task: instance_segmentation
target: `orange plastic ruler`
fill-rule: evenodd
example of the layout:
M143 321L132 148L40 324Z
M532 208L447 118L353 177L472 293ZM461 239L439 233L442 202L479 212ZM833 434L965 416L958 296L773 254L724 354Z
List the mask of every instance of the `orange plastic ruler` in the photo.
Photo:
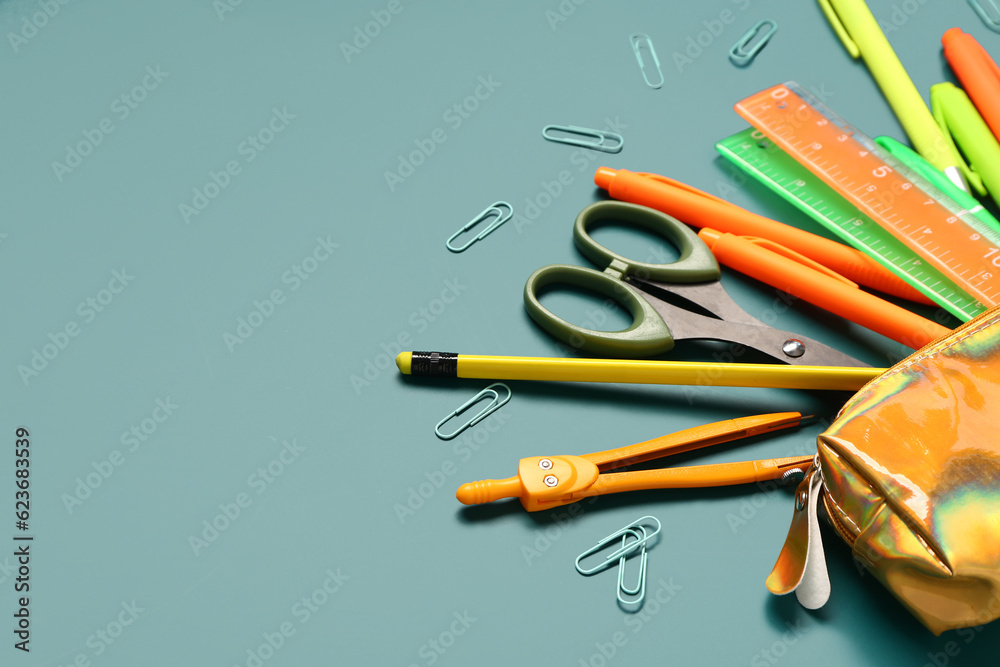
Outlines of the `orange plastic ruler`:
M985 225L926 181L886 153L870 139L794 83L788 82L762 91L737 103L735 109L744 118L858 209L950 279L970 296L985 306L1000 304L1000 234Z

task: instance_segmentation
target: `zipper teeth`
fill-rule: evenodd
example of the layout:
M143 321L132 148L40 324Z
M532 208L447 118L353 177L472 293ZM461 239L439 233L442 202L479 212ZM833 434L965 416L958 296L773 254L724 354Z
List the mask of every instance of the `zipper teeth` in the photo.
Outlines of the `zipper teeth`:
M822 492L822 498L827 514L833 526L838 533L852 548L857 540L857 536L845 526L838 513L828 492Z
M887 374L904 365L908 365L913 357L921 353L929 348L945 341L951 337L962 334L977 325L980 321L1000 314L1000 305L991 308L953 330L928 343L924 346L918 349L899 362L873 378L863 385L855 394L859 394L865 391L873 384L877 382Z

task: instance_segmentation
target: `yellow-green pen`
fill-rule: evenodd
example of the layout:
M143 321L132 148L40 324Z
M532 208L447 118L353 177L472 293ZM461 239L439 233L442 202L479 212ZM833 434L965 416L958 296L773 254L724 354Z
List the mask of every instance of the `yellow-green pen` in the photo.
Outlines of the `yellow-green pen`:
M837 367L771 364L679 362L646 360L589 359L474 355L439 352L407 351L396 356L396 364L402 374L419 376L507 380L624 383L678 385L691 385L855 391L887 369L864 367Z
M1000 203L1000 144L964 90L949 82L932 85L930 93L932 113L944 132L952 138L967 159L971 172L970 182L975 187L974 178L981 178L983 187L979 188L980 194L984 194L988 191L995 201Z
M818 0L822 10L838 36L853 58L862 57L918 153L944 173L962 190L969 192L962 170L964 164L952 143L945 137L885 36L864 0Z

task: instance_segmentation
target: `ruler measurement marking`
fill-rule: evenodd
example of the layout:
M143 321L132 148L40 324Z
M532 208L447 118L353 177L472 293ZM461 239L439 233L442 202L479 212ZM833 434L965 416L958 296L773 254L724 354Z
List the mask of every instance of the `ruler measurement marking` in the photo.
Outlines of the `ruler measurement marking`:
M834 188L839 190L876 220L883 219L887 231L913 243L906 233L900 234L898 226L907 217L902 214L886 215L897 207L904 210L920 206L930 206L921 217L928 220L932 229L942 222L952 224L958 220L975 229L975 225L955 215L951 210L932 198L933 203L928 203L928 194L887 164L876 154L858 140L865 137L835 117L830 118L819 109L807 103L794 91L783 85L762 92L745 100L737 105L737 110L762 132L794 155L797 153L807 167ZM838 163L832 171L828 167L833 160L824 158L824 150L829 150L834 155L844 151L857 153L861 159L858 168L863 174L866 167L887 184L886 188L875 187L875 191L888 201L881 202L872 197L861 196L854 190L844 188ZM791 103L784 105L786 115L791 106L796 106L795 122L784 123L780 108L773 113L759 113L761 98L779 97L790 98ZM962 274L957 274L961 282L991 305L995 303L988 295L997 289L992 285L983 288L969 283ZM941 261L932 254L925 258L956 276L949 263ZM963 247L963 254L974 256L977 252L975 244ZM837 138L845 134L849 137L838 143ZM796 97L802 102L795 105ZM807 149L795 150L805 145ZM806 122L815 119L814 124Z
M821 196L826 185L802 165L798 164L776 144L763 141L740 140L751 135L760 136L759 132L748 129L717 143L718 150L735 164L748 172L791 203L806 212L846 242L868 252L883 265L932 298L958 318L968 320L985 310L982 305L962 291L930 265L926 264L908 248L839 195L831 197Z

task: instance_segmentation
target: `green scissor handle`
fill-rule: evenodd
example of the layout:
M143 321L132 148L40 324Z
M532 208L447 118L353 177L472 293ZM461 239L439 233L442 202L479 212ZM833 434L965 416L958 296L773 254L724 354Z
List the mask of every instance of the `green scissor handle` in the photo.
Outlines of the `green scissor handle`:
M634 358L658 355L671 349L674 344L669 328L648 302L633 289L611 275L583 267L564 265L550 265L537 270L529 277L524 289L525 306L532 319L551 335L578 350L615 357ZM543 306L537 297L538 291L551 284L570 285L607 296L627 308L633 319L632 325L623 331L607 332L587 329L562 319Z
M711 251L690 227L671 216L647 207L620 201L603 201L589 205L577 216L574 226L574 241L581 253L599 267L609 267L615 259L629 267L622 277L633 276L640 279L672 283L694 283L718 280L721 275L719 265ZM618 221L640 226L670 241L679 251L679 258L671 264L654 264L632 260L610 250L593 239L588 231L596 225L608 221Z
M621 280L628 276L664 282L685 283L708 282L719 278L720 272L718 264L708 248L690 228L670 216L638 205L614 201L594 203L579 214L574 229L574 238L580 251L599 266L607 267L604 273L587 268L564 265L550 265L535 271L529 278L524 289L524 298L527 311L534 321L549 333L578 350L615 357L640 358L658 355L671 349L674 343L670 330L659 314L637 291ZM539 290L554 284L568 285L607 296L628 309L633 319L632 325L621 331L608 332L586 329L562 319L544 307L538 299ZM589 235L588 228L600 221L609 219L641 225L671 241L680 251L680 259L669 265L636 262L611 251L598 243Z

